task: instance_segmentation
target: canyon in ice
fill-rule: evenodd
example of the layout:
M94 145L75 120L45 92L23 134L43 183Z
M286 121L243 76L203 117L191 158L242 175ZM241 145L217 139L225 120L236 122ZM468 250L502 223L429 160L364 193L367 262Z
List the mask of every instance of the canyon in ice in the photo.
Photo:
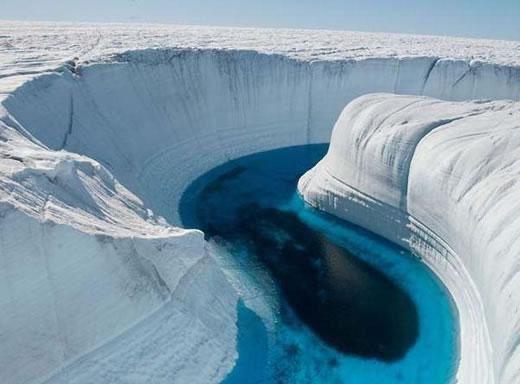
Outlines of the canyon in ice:
M201 231L182 228L178 208L183 192L193 180L216 166L245 155L288 146L332 142L326 156L300 179L298 189L307 203L366 228L414 252L438 275L455 300L460 324L460 360L452 381L467 384L514 384L520 382L520 221L520 153L520 42L346 32L131 25L0 22L0 382L8 384L33 383L219 383L231 372L237 358L237 308L242 291L216 260Z

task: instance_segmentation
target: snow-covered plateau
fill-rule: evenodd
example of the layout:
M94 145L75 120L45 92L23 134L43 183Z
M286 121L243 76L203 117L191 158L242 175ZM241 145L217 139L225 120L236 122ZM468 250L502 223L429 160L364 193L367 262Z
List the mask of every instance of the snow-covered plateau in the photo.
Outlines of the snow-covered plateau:
M337 121L328 155L299 182L300 193L312 204L361 225L408 248L422 258L448 287L457 305L461 326L461 359L455 380L467 384L514 384L520 380L520 317L518 237L520 215L517 190L520 114L520 60L518 42L346 32L135 25L0 22L0 337L0 382L8 384L33 383L219 383L232 368L236 357L236 308L240 292L216 262L200 231L180 228L177 208L184 189L198 176L224 162L251 153L293 145L328 142L335 122L347 103L352 101Z

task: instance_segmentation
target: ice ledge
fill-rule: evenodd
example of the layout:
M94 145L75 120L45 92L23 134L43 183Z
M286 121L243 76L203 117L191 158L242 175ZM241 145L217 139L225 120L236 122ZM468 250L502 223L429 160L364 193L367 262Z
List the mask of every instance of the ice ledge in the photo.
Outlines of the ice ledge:
M520 104L512 102L447 102L420 97L373 94L356 99L346 107L335 125L328 153L317 166L299 180L299 192L311 205L370 229L408 248L422 258L441 278L455 299L461 323L461 359L457 377L460 383L515 383L520 375L519 353L516 342L520 325L520 298L514 294L519 289L518 254L520 247L517 222L520 215L518 190L513 187L520 174L518 156Z

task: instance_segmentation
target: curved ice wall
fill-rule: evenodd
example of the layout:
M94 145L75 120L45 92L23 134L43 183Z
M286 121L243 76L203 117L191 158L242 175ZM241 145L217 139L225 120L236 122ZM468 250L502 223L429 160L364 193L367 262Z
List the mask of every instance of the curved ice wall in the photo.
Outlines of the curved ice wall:
M518 152L520 104L509 101L446 102L423 97L373 94L358 98L345 108L334 128L329 151L322 161L300 179L299 190L308 202L322 209L371 229L415 252L437 272L452 293L459 310L461 326L461 361L458 376L462 382L486 382L515 383L519 374L517 342L520 325L520 301L515 292L519 290L518 261L518 192L515 186L519 176Z
M231 366L234 358L234 308L236 295L205 249L200 233L171 227L178 224L177 205L185 186L206 170L238 156L277 147L328 141L333 124L345 104L364 93L379 92L427 95L451 101L477 98L520 99L520 68L436 58L393 58L344 61L305 61L248 51L169 49L126 52L86 65L64 67L61 71L39 76L1 97L1 159L0 198L8 213L3 214L2 272L8 277L0 310L14 315L1 318L9 332L5 338L16 354L0 357L7 369L0 373L3 383L33 382L103 344L174 300L186 316L199 319L202 326L178 337L180 342L193 339L192 353L222 359L206 365L206 372L196 374L197 359L188 359L190 364L183 364L184 354L177 355L177 376L202 382L219 381ZM495 378L511 384L518 364L507 364L510 373L503 375L498 359L492 372L486 325L477 321L478 358L471 359L464 348L459 380L470 383L470 371L482 372L483 382L491 382ZM62 237L46 227L75 232L93 245L81 246L82 252L68 251L65 244L48 247ZM98 302L85 293L89 316L85 320L74 309L85 304L68 291L71 284L76 292L93 291L108 298ZM124 246L110 245L122 260L117 272L99 275L109 257L104 246L122 241ZM474 282L466 275L457 280L451 275L455 297L474 295L476 291L466 287ZM418 245L432 242L424 230L416 242L421 255L433 248ZM37 263L20 259L20 243L32 244L26 255L37 258ZM47 316L51 334L41 333L40 316ZM470 306L479 305L480 297L470 297L457 303ZM212 278L197 279L194 272L203 267ZM48 306L38 303L42 289L47 290ZM27 275L36 282L32 290L25 292ZM134 275L140 276L141 285L128 287ZM439 272L444 262L432 260L433 269ZM122 313L112 305L128 302ZM122 367L132 357L118 356ZM154 250L141 251L136 242ZM466 273L463 267L455 266L456 273ZM167 222L151 213L149 209L166 218ZM211 314L204 313L203 309L216 308ZM478 314L478 309L461 313ZM73 269L61 271L61 264ZM225 304L207 305L216 300ZM11 245L15 233L20 238ZM211 298L200 292L213 292ZM68 253L75 252L75 263ZM18 230L32 225L33 230ZM402 203L398 195L392 201Z

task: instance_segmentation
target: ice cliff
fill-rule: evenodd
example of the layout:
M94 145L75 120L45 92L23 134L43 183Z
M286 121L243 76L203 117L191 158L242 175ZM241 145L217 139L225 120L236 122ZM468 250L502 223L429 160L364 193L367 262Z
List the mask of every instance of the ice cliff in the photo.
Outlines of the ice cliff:
M157 217L95 160L63 151L52 151L23 137L4 124L0 124L0 302L2 315L0 321L0 382L5 383L20 383L40 381L64 365L109 342L108 346L94 357L78 363L81 369L68 368L77 374L63 373L65 383L84 382L112 382L111 376L127 382L149 380L157 383L170 383L174 380L205 383L210 378L221 379L230 368L234 357L235 328L228 326L235 322L236 295L205 249L203 235L198 231L173 228ZM128 338L124 332L146 318L146 323ZM121 333L120 341L111 341ZM156 348L164 352L157 357Z
M461 322L461 360L458 377L462 383L514 383L518 381L520 352L518 348L520 298L516 293L520 288L518 269L519 233L517 222L520 215L517 184L520 174L518 151L520 120L520 104L509 101L446 102L424 97L372 94L355 99L344 109L335 126L328 153L320 163L300 179L299 190L308 202L333 214L365 226L410 249L425 260L445 282L456 302Z
M53 383L118 382L218 382L234 366L237 293L206 247L201 232L179 228L177 208L182 192L195 177L223 162L250 153L285 146L329 141L332 125L345 105L357 97L372 92L424 95L446 100L493 99L520 100L520 70L506 43L411 37L280 31L280 45L276 44L277 31L136 27L136 31L120 26L20 25L3 27L0 51L0 307L0 382L5 383ZM299 184L306 199L341 216L343 205L358 214L347 218L370 217L379 219L360 223L412 248L441 276L456 299L462 323L462 359L457 377L464 383L514 383L520 371L520 356L517 351L518 303L510 293L515 286L515 245L501 249L506 239L514 240L514 194L514 117L518 118L517 107L510 102L448 103L413 97L392 98L380 95L357 99L351 107L354 116L343 116L337 126L330 153L322 163L339 172L332 182L325 173L313 171ZM354 131L338 129L351 118L356 121ZM319 47L326 41L337 41L338 50ZM372 43L366 51L345 41ZM468 121L476 122L461 130L447 128ZM411 41L423 49L409 51ZM402 123L396 130L378 128L396 125ZM33 56L23 57L24 46Z

